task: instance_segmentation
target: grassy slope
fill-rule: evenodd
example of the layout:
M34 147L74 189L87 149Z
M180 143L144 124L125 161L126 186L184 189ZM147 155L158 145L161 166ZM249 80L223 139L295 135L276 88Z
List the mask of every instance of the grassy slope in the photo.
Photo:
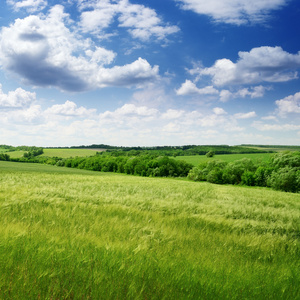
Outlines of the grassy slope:
M260 162L268 161L272 154L270 153L256 153L254 154L234 154L216 155L212 158L208 158L204 155L186 156L178 156L174 159L179 160L183 160L196 166L202 162L204 162L209 161L214 159L221 160L228 162L230 162L244 158L249 158L255 162L259 163Z
M299 299L300 285L300 242L300 195L278 192L267 189L224 186L168 179L147 178L54 167L41 165L0 162L0 299L150 299Z

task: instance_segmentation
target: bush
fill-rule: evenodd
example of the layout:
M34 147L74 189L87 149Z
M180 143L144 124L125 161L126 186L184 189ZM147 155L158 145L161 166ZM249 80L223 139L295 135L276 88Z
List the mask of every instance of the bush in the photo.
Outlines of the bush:
M277 172L273 171L269 179L268 180L268 185L272 187L272 188L276 190L280 190L288 192L296 192L300 191L300 171L295 171L297 170L287 167L278 170Z
M258 167L254 175L255 177L255 185L258 186L263 186L261 187L267 186L268 179L271 175L274 169L270 167L265 167L262 166Z
M8 154L2 153L0 155L0 160L5 161L9 161L10 160L10 156Z
M214 151L210 151L206 153L206 157L211 158L209 157L213 157L215 154L215 152Z
M221 169L217 168L215 169L214 169L208 173L207 177L207 181L211 183L220 184L224 183L223 182L222 177L223 174Z
M246 171L242 174L241 178L242 182L241 183L248 186L254 186L255 184L255 173L251 171Z

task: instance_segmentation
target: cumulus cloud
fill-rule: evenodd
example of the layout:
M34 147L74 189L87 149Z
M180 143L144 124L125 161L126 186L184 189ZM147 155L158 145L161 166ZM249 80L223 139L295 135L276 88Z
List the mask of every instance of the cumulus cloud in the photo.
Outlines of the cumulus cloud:
M185 112L184 111L184 110L169 109L164 113L163 113L161 117L163 118L161 119L177 119L183 116Z
M41 87L55 87L61 90L68 91L81 91L88 90L110 86L131 86L140 85L145 82L149 82L158 76L158 66L151 67L146 60L141 58L124 66L115 66L111 68L105 66L111 63L117 54L113 52L94 45L90 39L85 39L76 33L71 31L66 25L71 22L69 15L65 13L62 6L58 5L52 7L47 15L32 15L22 19L18 19L8 27L3 27L0 33L0 65L6 70L19 76L25 84Z
M119 28L126 28L133 38L139 39L143 41L147 41L153 37L159 40L165 39L168 35L173 34L179 31L178 26L166 24L163 21L154 10L139 4L132 4L127 0L120 0L116 1L108 0L104 0L88 1L78 0L79 7L82 11L80 25L84 32L90 32L97 35L102 31L109 27L114 21L117 21Z
M257 121L252 124L252 126L255 128L261 131L293 131L300 130L300 125L294 124L268 124L258 121Z
M278 107L278 109L279 115L284 116L289 113L300 113L300 92L297 93L289 96L275 102Z
M250 97L253 98L259 98L264 96L265 92L266 91L271 89L270 87L266 87L261 85L252 87L248 88L244 88L236 91L237 92L232 92L228 90L222 90L220 93L220 101L222 102L226 102L231 99L240 98Z
M46 110L45 112L46 114L63 115L61 116L85 117L90 116L96 112L96 109L87 109L84 107L77 107L77 104L71 101L67 100L64 104L58 104L54 105Z
M18 108L27 107L31 105L36 99L36 95L37 94L26 91L21 88L18 88L14 91L9 91L6 95L2 90L2 86L0 83L0 109L4 107L5 108Z
M209 0L211 1L203 0L174 0L180 3L180 7L185 10L191 10L196 13L210 16L214 21L227 23L236 25L240 25L249 23L253 23L264 22L271 11L282 8L288 1L286 0L270 0L266 1L258 0L254 0L250 1L246 0Z
M213 112L217 115L224 115L228 113L222 108L218 107L217 107L213 109Z
M43 10L47 5L48 4L46 0L6 0L7 4L11 6L15 11L19 11L21 9L25 9L29 12L33 12L41 10Z
M263 82L286 82L298 78L297 68L298 70L300 67L300 51L296 54L291 54L285 51L280 47L257 47L259 48L254 48L249 52L238 52L239 57L238 61L235 63L226 58L217 60L213 66L208 68L197 68L189 71L193 75L197 75L198 79L205 75L210 76L214 85L217 86L221 86L239 84L255 84Z
M31 106L21 109L7 110L1 111L0 109L0 115L1 123L10 126L14 126L15 124L30 125L34 125L37 123L43 122L43 115L42 117L43 112L40 105L31 105ZM19 132L20 136L23 132Z
M244 113L238 113L233 116L237 119L247 119L252 118L257 116L255 112L253 110L252 112Z
M204 95L215 94L219 94L218 90L216 90L213 86L209 86L202 88L197 88L197 87L192 81L188 80L187 79L177 91L176 89L176 94L179 95L191 95L195 94Z
M239 121L246 118L255 117L255 112L243 113L232 115L220 107L216 107L209 111L174 109L160 110L143 105L128 103L114 110L105 111L98 114L96 110L78 106L74 101L66 101L65 103L53 105L46 109L42 109L40 105L33 103L28 107L0 110L0 131L9 139L9 132L13 127L14 139L28 143L47 145L53 145L61 146L81 144L90 144L100 140L106 143L114 145L161 145L171 144L179 140L181 144L190 144L198 140L202 143L210 143L212 138L223 144L235 134L240 134L246 130L239 125ZM267 126L260 122L254 122L252 126L262 131L271 130L279 130L283 131L294 130L299 130L299 125L291 125ZM237 137L236 142L242 142Z

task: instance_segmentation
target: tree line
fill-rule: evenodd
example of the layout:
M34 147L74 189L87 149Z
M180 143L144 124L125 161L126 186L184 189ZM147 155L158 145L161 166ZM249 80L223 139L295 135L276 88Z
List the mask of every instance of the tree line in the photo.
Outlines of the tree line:
M288 192L300 192L300 151L289 152L287 151L274 154L268 162L256 164L250 159L246 158L232 162L226 162L218 160L213 160L202 163L196 167L193 167L188 174L188 179L196 181L205 181L218 184L238 184L252 186L270 187L276 190L280 190Z
M268 162L258 164L247 158L230 162L226 162L214 159L200 164L196 167L182 160L176 160L171 157L174 155L168 155L168 150L164 149L147 150L133 149L126 151L115 150L113 151L100 152L96 155L89 157L79 157L63 159L58 157L50 157L40 156L43 152L43 148L32 147L24 153L23 157L17 158L10 158L7 153L0 153L0 160L35 163L49 164L58 166L75 168L106 172L112 172L151 177L186 177L191 180L196 181L205 181L218 184L226 184L269 187L278 190L289 192L300 192L300 151L295 151L291 152L287 151L274 154ZM212 154L206 156L212 156L217 152L216 147L212 148L208 148L206 154ZM220 146L219 150L222 151L224 146Z

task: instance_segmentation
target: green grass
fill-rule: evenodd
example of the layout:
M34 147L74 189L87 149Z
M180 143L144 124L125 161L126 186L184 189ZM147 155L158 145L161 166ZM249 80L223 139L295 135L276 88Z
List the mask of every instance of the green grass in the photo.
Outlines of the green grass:
M205 162L216 159L218 160L222 160L228 162L230 162L244 158L249 158L254 161L253 162L257 163L264 162L269 160L272 154L273 153L257 153L253 154L232 154L216 155L212 158L208 158L204 155L186 156L178 156L174 159L179 160L183 160L196 166L203 162Z
M94 172L43 165L6 162L0 162L0 299L299 299L300 287L300 195L273 191L268 189L213 185L208 183L198 183L180 180L149 178Z
M19 158L23 156L26 151L20 150L16 151L8 152L6 153L12 158Z
M56 157L66 158L79 156L80 157L91 156L96 155L97 150L87 149L67 149L69 148L64 149L60 148L56 148L50 149L46 148L45 150L44 148L44 154L43 154L40 156Z
M66 158L79 156L80 157L91 156L96 155L97 151L90 149L79 149L59 148L49 148L51 149L46 148L41 156L54 157ZM13 151L11 152L7 152L8 155L12 158L19 158L23 156L26 151Z

